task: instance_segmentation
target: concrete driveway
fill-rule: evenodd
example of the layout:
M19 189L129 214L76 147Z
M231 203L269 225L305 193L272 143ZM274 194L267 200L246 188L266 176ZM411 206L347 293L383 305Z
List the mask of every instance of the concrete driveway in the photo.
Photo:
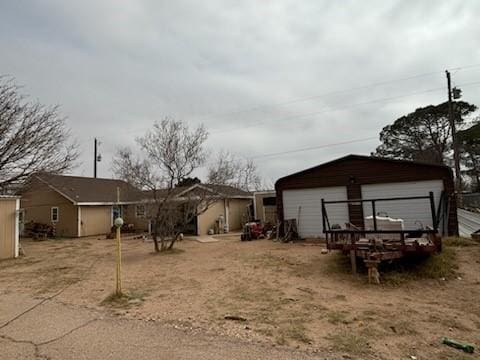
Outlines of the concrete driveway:
M0 359L136 359L273 359L326 359L327 357L284 348L278 348L261 344L244 342L240 340L188 332L174 328L158 322L124 319L85 308L62 303L54 297L39 299L35 299L25 294L10 292L0 293Z

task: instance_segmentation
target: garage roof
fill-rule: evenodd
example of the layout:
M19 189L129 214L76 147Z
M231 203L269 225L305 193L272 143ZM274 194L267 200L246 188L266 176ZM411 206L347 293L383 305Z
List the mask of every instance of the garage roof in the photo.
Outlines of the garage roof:
M291 178L296 176L309 174L311 172L320 170L323 168L334 165L341 162L351 160L362 160L375 161L387 163L404 164L415 166L439 168L444 169L451 170L448 166L444 165L440 165L423 162L394 159L393 159L370 156L350 154L322 164L288 175L277 180L277 183L282 181L282 180Z

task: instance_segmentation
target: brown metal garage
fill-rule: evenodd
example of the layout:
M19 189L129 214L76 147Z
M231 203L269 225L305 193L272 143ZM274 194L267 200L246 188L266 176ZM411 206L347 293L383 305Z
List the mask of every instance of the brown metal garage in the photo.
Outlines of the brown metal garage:
M441 234L458 235L457 211L452 171L449 167L429 164L356 155L349 155L282 178L276 182L277 206L278 218L282 222L286 219L297 219L300 236L305 237L323 237L321 206L321 198L332 201L339 200L365 199L374 197L385 198L429 195L430 191L434 193L436 208L440 203L444 204L444 214L440 230ZM384 208L378 210L393 216L405 218L407 222L428 224L431 213L429 204L413 200L396 209L392 204L385 203ZM372 211L360 203L338 204L329 210L329 215L339 224L348 222L360 228L364 228L364 218Z

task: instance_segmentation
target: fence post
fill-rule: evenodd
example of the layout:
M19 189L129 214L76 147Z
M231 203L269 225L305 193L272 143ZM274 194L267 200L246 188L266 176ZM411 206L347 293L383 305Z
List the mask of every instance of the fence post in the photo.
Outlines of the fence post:
M326 226L325 215L326 217L325 211L325 207L324 200L322 197L321 202L322 218L322 225L323 231L325 234L326 230Z
M432 220L432 224L435 230L436 229L438 228L438 226L435 211L434 194L434 193L430 191L429 193L429 197L431 210Z

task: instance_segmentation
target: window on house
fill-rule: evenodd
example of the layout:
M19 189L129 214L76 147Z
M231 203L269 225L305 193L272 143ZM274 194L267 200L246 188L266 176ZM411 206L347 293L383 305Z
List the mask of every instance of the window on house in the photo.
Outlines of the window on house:
M263 205L266 206L275 206L276 204L276 197L274 196L270 197L267 197L263 198Z
M146 212L145 205L136 205L136 217L139 218L144 218L146 216Z
M59 218L59 208L57 207L52 207L51 210L51 221L54 222L58 222Z
M124 216L123 215L122 206L121 206L116 205L112 206L112 226L116 218Z

